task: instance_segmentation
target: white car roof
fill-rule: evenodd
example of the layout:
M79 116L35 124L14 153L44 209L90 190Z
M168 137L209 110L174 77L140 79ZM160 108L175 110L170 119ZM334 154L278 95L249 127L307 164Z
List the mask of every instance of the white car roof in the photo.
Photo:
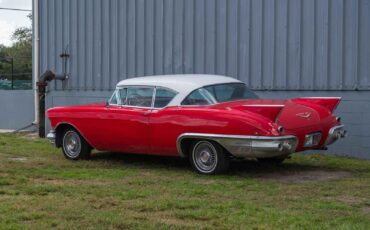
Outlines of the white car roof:
M168 88L178 92L178 93L173 99L168 106L172 106L179 105L188 94L197 89L209 85L229 83L240 83L242 82L234 78L223 76L218 75L196 74L179 74L177 75L161 75L141 77L126 79L121 81L117 84L117 88L121 88L125 86L155 86Z

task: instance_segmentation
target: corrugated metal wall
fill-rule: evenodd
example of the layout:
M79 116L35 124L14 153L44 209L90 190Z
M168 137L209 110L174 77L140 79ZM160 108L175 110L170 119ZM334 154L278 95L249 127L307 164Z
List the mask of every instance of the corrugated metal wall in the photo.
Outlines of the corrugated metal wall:
M41 71L52 69L62 72L62 62L59 55L67 45L71 55L68 67L71 77L67 83L55 82L51 89L102 90L112 89L119 80L136 76L179 73L207 73L227 75L237 78L247 83L254 89L295 90L370 90L370 0L40 0L40 13Z
M329 152L344 155L348 155L369 159L370 95L370 0L40 0L40 39L41 51L40 70L52 69L62 73L62 61L59 55L66 47L71 56L68 62L68 71L72 76L65 83L52 81L46 99L46 108L108 100L112 90L119 80L136 76L179 73L207 73L233 76L247 83L255 90L270 90L257 92L260 96L270 98L288 98L302 96L342 96L343 100L335 113L341 117L350 135L344 140L330 147Z

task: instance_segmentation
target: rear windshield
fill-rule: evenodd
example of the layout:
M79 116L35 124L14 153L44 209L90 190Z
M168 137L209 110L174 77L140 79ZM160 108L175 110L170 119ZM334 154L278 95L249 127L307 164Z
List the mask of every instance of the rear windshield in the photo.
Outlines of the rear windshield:
M186 97L182 103L182 105L207 105L231 101L247 99L255 99L259 97L252 91L243 83L225 83L227 84L222 84L206 86L202 88L196 90L191 93Z

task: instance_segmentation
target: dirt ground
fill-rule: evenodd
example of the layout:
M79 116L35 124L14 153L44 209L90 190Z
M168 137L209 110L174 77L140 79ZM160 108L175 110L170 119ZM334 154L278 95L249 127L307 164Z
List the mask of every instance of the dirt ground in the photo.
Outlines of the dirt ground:
M322 170L317 169L317 170L298 171L281 172L267 173L260 176L258 177L265 180L273 180L281 182L297 183L301 183L313 181L326 181L340 179L342 178L351 176L351 172L341 171L334 171Z

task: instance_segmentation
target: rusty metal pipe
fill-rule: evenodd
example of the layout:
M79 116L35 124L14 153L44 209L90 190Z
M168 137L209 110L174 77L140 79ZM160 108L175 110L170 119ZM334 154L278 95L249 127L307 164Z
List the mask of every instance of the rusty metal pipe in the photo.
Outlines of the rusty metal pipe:
M46 70L40 77L38 82L36 83L38 92L38 105L39 103L38 110L38 118L39 124L38 133L40 138L44 138L45 136L45 104L46 88L49 82L53 80L65 80L69 77L68 76L67 74L56 74L52 71L50 70Z

